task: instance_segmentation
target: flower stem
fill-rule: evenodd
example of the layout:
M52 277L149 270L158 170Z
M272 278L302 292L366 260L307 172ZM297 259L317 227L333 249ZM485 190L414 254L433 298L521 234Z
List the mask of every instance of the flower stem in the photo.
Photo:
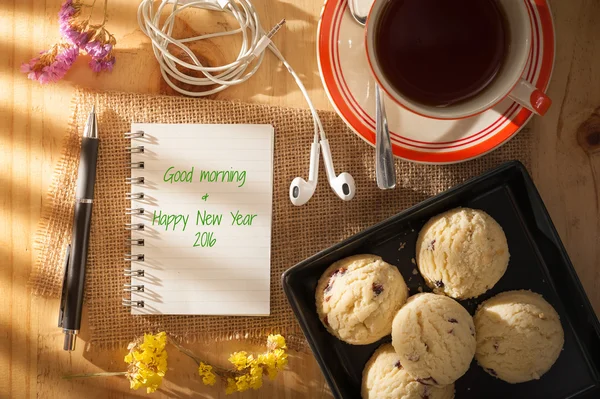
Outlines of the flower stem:
M73 379L80 378L97 377L118 376L124 376L128 373L126 372L103 372L99 373L95 373L77 374L64 376L61 378L66 379Z
M86 7L91 8L94 6L96 0L93 0L93 3L91 4L85 4L87 3L83 1L85 0L76 0L76 2L74 2L82 7Z
M106 24L107 18L107 6L108 0L105 0L104 3L104 14L103 21L101 25L104 26Z
M192 352L182 346L173 339L169 338L169 342L172 344L181 352L192 359L199 366L201 362L207 364L209 364L198 357ZM234 377L238 376L242 374L233 370L230 370L213 365L212 367L217 375L224 378L230 377Z
M89 14L87 18L84 22L86 25L89 24L90 21L93 15L94 9L95 4L97 0L93 0L92 4L88 6L90 11L89 10Z

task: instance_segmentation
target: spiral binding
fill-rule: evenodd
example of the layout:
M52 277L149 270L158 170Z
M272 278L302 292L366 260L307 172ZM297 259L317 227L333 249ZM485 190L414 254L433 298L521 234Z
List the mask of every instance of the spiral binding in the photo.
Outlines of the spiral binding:
M128 230L144 230L145 225L141 223L126 223L125 225L125 229Z
M126 180L127 184L144 184L145 179L143 178L145 177L127 177Z
M145 273L143 269L133 269L133 262L144 262L144 254L132 253L125 253L123 258L125 262L129 262L132 266L124 269L124 275L129 278L134 277L144 277ZM145 288L144 284L136 284L129 283L124 284L123 291L127 293L137 293L144 292ZM122 298L122 306L142 308L146 305L143 300L135 300L128 298ZM128 247L133 246L145 246L145 239L131 237L126 238L125 243ZM143 231L145 227L143 223L126 223L124 227L128 231L132 232L139 231ZM131 186L136 185L143 185L145 181L144 177L126 177L126 184ZM126 193L126 200L137 200L144 199L144 192L135 192L133 191ZM136 139L144 139L144 132L139 131L125 133L125 138L129 140ZM144 214L144 208L140 207L134 208L134 207L124 209L126 215L140 215ZM145 150L143 145L125 147L129 153L144 153ZM144 169L145 165L143 161L131 162L129 168L138 170Z
M128 262L139 261L143 262L144 260L144 254L132 254L126 253L124 256L124 261Z
M138 145L140 146L136 146L126 147L126 151L127 150L131 153L144 153L145 149L143 145Z
M136 277L134 276L140 277L144 277L145 273L146 272L142 269L138 269L136 270L129 268L124 268L124 275L127 277Z
M126 210L125 214L127 215L140 214L144 214L144 208L126 208Z
M144 292L146 286L142 285L124 284L124 288L123 290L127 292Z
M122 301L122 305L128 307L132 307L143 308L145 305L144 301L136 301L129 299L123 298Z
M134 132L127 132L124 134L125 138L130 140L133 139L137 139L144 138L144 132L142 131L138 131Z
M138 199L143 199L144 197L144 193L140 192L135 193L131 192L130 193L126 193L126 198L127 200Z

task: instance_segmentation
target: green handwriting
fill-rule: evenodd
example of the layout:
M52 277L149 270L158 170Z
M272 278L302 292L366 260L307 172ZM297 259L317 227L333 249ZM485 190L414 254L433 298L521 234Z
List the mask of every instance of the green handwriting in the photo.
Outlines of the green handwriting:
M237 170L200 170L198 182L213 182L238 183L238 187L243 187L246 182L247 172L244 170L241 171ZM163 176L163 181L167 183L193 183L194 167L189 170L175 170L175 166L170 166L165 172Z
M257 214L241 214L239 210L235 213L231 212L230 213L233 219L231 225L246 226L250 226L254 220L255 217L257 217Z
M231 182L240 183L237 187L243 187L246 181L246 176L247 172L245 170L241 171L236 170L220 171L210 171L202 170L200 173L199 180L200 182L204 181L211 182Z
M190 171L180 170L174 172L170 172L174 169L174 166L170 166L165 172L163 178L164 182L167 182L171 184L175 182L182 182L191 183L193 178L194 168L193 166Z
M221 214L208 214L205 209L202 213L199 209L197 212L196 223L196 225L221 225L221 223L223 215Z
M174 232L179 224L184 223L181 231L185 231L189 217L189 215L175 214L163 214L161 210L157 215L156 210L153 213L152 225L154 226L156 224L160 226L164 226L165 231L169 230L170 226Z
M214 238L214 233L212 232L198 232L194 235L196 236L196 240L193 246L194 247L213 247L216 243L216 238Z

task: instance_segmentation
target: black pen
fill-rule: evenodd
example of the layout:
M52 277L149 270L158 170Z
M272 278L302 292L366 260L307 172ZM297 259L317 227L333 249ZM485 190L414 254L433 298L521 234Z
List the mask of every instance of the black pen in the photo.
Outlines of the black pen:
M76 188L76 193L71 243L67 248L65 263L65 271L59 317L58 326L63 328L64 336L64 350L71 351L75 349L76 337L80 330L84 291L86 264L91 222L98 149L98 134L95 107L93 106L84 129L81 145L81 151Z

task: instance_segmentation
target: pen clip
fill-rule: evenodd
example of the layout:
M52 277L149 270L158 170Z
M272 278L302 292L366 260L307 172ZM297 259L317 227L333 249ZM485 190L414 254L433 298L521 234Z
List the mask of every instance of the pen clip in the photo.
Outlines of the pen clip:
M64 312L66 304L67 284L67 277L69 261L70 260L71 244L68 244L66 248L65 258L64 265L64 272L62 288L60 304L59 313L58 323L58 327L63 327Z

